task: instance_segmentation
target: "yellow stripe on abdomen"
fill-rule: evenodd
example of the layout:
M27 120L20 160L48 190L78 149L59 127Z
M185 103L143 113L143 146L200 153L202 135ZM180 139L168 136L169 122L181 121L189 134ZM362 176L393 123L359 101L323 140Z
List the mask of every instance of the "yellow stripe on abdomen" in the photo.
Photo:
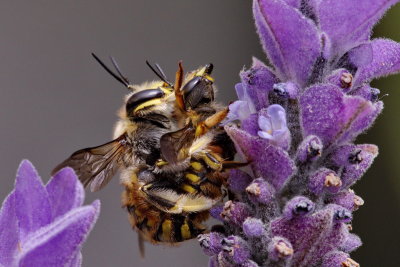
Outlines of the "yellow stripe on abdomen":
M162 223L162 232L163 240L165 241L169 241L171 239L172 225L172 221L168 219Z
M189 226L186 222L181 226L181 235L183 239L184 240L190 239L192 238Z

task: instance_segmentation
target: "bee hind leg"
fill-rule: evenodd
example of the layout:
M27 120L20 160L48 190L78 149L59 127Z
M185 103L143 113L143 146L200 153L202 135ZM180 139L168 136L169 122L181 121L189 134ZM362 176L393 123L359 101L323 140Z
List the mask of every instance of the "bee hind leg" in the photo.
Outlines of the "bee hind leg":
M159 209L167 213L171 214L194 213L208 210L220 201L219 197L215 199L208 197L204 195L195 194L199 191L195 188L188 184L184 183L181 185L181 189L187 193L177 193L176 190L169 188L157 186L156 184L148 184L142 187L141 186L141 191L147 196L146 200ZM191 187L192 191L187 187Z
M230 169L234 169L244 167L248 165L250 163L248 162L229 161L223 161L222 164L222 169L225 170Z

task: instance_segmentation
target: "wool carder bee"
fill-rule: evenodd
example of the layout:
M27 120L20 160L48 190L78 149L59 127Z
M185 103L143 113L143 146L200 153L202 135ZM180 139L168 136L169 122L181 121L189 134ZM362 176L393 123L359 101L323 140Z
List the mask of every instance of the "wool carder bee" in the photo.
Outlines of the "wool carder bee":
M123 204L129 212L132 225L139 233L142 238L153 243L175 243L194 238L206 229L202 224L208 217L208 210L224 197L222 186L226 179L225 169L243 166L243 163L232 161L236 152L232 142L219 124L226 117L227 109L215 104L214 96L213 78L210 76L213 68L211 64L185 75L180 63L174 84L170 83L159 66L154 67L148 63L150 67L161 80L143 84L138 86L130 84L129 80L122 74L115 60L111 59L117 73L108 68L98 57L93 54L96 60L116 79L132 91L127 95L114 131L114 140L103 145L80 150L74 153L66 160L55 168L54 172L68 165L73 168L84 185L90 187L91 191L97 191L106 185L118 170L121 171L121 181L126 190L123 195Z

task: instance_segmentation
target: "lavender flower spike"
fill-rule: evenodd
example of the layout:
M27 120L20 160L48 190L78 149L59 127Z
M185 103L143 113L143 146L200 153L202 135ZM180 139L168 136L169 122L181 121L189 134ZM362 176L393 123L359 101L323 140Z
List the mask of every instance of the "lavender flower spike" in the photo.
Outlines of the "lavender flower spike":
M82 258L80 250L83 243L98 217L100 207L100 203L97 199L91 205L83 206L84 192L82 185L71 168L62 169L44 186L33 165L29 161L23 160L18 169L15 188L4 201L0 213L0 266L67 266L72 267L81 266Z
M360 238L351 232L350 225L355 212L364 202L351 188L364 175L378 154L378 148L370 144L355 144L357 136L368 129L383 109L383 103L378 98L379 90L371 87L369 83L375 78L400 72L400 43L384 39L370 39L372 28L389 8L400 0L253 0L253 10L256 27L264 50L272 66L268 66L255 59L251 68L240 72L241 83L236 85L239 100L230 105L229 122L240 121L225 126L225 130L234 142L240 154L250 165L246 172L239 170L231 171L228 181L229 199L225 204L213 209L213 214L224 226L214 227L215 231L202 236L200 244L210 259L210 267L235 266L303 267L308 266L327 266L331 267L360 266L348 255L362 244Z

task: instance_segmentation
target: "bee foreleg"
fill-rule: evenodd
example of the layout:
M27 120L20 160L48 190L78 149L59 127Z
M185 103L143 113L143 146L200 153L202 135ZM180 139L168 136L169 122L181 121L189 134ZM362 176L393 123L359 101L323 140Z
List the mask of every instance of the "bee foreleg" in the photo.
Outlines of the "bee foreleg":
M180 61L178 64L178 69L176 73L175 85L174 86L174 91L176 99L176 102L178 106L182 111L186 111L186 108L182 92L181 93L181 88L183 81L183 76L184 76L182 64Z
M222 110L209 117L203 121L198 124L196 128L196 136L201 136L208 132L210 129L216 126L222 121L225 119L230 109L226 108Z

